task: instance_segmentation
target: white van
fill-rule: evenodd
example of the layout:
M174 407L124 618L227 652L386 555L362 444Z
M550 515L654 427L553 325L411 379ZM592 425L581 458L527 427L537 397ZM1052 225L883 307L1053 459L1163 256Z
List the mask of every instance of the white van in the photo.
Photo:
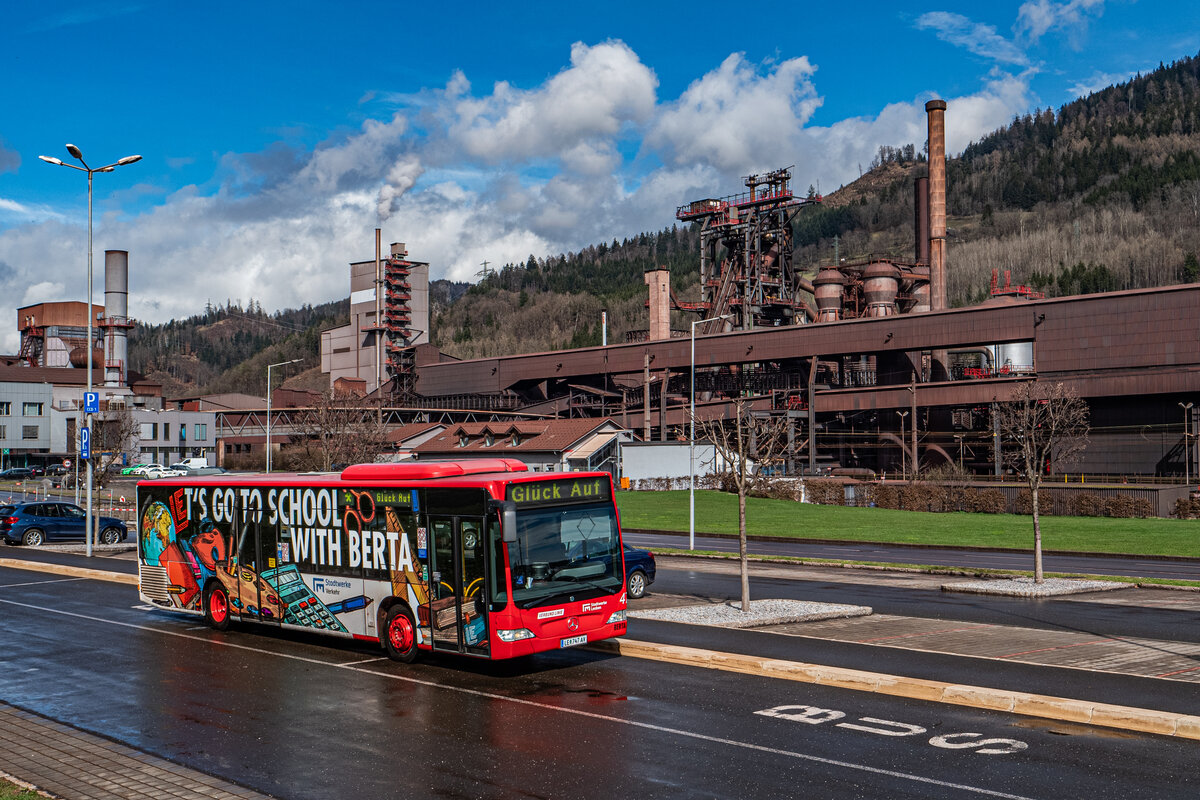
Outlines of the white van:
M189 458L186 458L177 463L172 465L174 467L182 467L188 469L195 469L209 466L207 457L193 457Z

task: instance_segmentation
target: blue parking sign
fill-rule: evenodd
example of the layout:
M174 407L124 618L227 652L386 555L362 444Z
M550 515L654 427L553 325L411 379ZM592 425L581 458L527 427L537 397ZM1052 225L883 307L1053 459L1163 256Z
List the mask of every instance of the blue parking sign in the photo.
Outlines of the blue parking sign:
M90 414L95 413L99 413L99 393L94 391L84 393L84 412Z
M82 427L80 434L80 452L81 458L86 460L90 458L90 429L87 427Z

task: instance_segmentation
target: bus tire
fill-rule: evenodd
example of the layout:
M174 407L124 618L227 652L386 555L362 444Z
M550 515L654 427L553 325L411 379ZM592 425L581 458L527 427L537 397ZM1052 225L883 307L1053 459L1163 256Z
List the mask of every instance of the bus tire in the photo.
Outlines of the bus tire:
M223 585L213 580L206 586L203 597L203 604L205 619L209 626L218 631L223 631L228 628L230 621L230 605L227 591Z
M412 663L417 657L417 630L415 621L411 612L405 604L397 603L388 610L386 614L381 638L389 658L404 663Z

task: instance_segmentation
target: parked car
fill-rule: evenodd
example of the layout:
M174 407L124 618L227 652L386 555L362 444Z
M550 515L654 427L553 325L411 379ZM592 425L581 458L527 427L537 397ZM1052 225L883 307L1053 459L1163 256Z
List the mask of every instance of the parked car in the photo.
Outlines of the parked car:
M146 479L157 479L176 476L178 473L173 469L159 465L152 465L147 467L138 474L139 477Z
M39 546L47 541L63 539L85 540L86 512L74 504L62 502L31 502L0 506L0 539L9 544L22 544L33 547ZM126 539L128 531L126 524L117 518L99 516L100 543L115 544Z
M645 594L648 586L653 583L656 573L656 565L655 558L652 552L624 544L624 553L627 594L630 599L641 599Z
M46 472L47 475L60 476L67 474L68 468L60 464L55 464L47 467Z
M155 463L151 463L149 464L140 464L133 467L130 474L134 476L145 476L148 471L155 469L166 469L163 465Z
M32 478L34 475L31 469L24 467L13 467L0 472L0 480L20 480Z
M32 466L28 468L31 472L33 477L42 477L45 473L45 469L40 466Z
M189 471L189 476L198 476L219 475L226 474L227 470L221 467L209 466L193 468Z
M140 465L132 465L123 467L117 466L116 468L121 476L133 476L137 470L142 466Z

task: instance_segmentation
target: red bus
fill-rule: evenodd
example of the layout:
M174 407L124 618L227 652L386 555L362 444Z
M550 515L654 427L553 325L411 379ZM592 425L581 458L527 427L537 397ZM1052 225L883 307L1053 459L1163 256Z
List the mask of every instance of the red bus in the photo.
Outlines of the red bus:
M606 473L531 473L519 460L488 460L353 465L340 473L225 475L139 482L139 595L155 607L202 615L212 627L224 631L232 619L380 642L391 658L410 663L421 649L500 659L582 644L625 634L626 620L623 550L610 475Z

